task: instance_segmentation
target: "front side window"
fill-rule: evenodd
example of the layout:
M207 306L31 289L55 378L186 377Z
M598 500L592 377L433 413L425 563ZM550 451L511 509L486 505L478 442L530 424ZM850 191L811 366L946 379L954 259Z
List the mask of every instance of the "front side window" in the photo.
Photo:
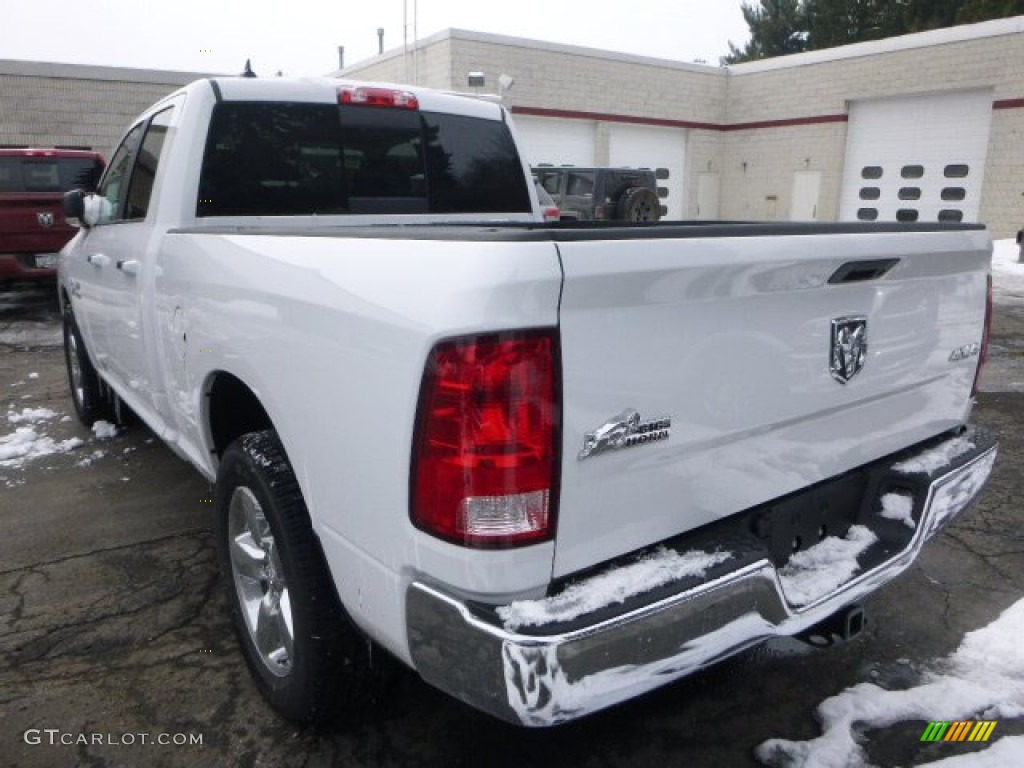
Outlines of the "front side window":
M146 218L158 164L173 110L169 108L156 114L151 120L139 150L131 176L124 215L125 220L137 220Z
M97 194L103 198L103 210L99 223L101 224L121 220L125 199L125 194L129 180L132 161L146 124L140 123L130 130L116 150L101 181Z
M197 205L197 216L266 216L328 214L511 213L530 212L530 198L520 160L507 126L503 122L452 115L352 105L226 102L215 106L204 156Z

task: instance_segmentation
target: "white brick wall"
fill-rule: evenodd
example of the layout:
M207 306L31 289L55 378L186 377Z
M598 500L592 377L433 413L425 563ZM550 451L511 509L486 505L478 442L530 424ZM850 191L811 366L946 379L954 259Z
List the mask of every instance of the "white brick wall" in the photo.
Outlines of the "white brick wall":
M0 145L31 146L81 146L98 150L108 157L117 141L132 119L155 102L184 84L204 75L197 74L7 61L0 61Z
M467 72L484 71L488 84L480 91L497 95L499 74L512 76L516 84L502 96L509 107L611 115L724 126L847 114L851 101L972 88L991 88L993 100L1024 99L1024 16L1010 19L721 69L568 46L455 30L439 33L411 48L407 57L399 49L343 70L346 78L400 82L408 80L433 88L468 91ZM0 61L0 145L87 145L108 153L131 118L178 86L202 75L196 74ZM845 122L732 130L687 129L686 215L695 216L697 175L708 172L720 173L722 218L785 219L789 216L794 172L813 169L822 173L819 219L829 220L837 217L846 138ZM1024 107L994 110L980 216L998 237L1010 237L1024 222ZM596 163L608 162L608 121L596 120Z

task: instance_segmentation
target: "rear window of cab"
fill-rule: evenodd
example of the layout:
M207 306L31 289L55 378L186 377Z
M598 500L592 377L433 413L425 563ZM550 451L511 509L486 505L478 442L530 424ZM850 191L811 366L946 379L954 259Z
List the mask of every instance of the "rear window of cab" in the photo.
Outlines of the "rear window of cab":
M505 122L457 115L359 105L259 102L220 102L214 109L202 166L196 216L246 216L358 214L487 214L531 212L531 205L523 165Z

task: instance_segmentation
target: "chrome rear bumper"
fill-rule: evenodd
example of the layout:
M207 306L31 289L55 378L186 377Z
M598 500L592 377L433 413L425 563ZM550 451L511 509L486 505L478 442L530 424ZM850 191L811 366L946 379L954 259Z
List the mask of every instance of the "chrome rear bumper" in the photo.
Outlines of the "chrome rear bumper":
M920 456L901 457L903 466L917 457L932 460L917 463L921 492L915 511L916 526L907 546L811 603L796 608L787 597L777 569L769 559L761 559L631 611L627 600L621 613L588 623L575 622L568 632L530 632L508 629L492 612L483 612L434 585L414 580L407 592L407 618L410 653L417 671L428 682L471 705L507 721L528 726L547 726L574 719L649 691L776 635L794 635L817 625L851 603L859 601L910 566L927 540L969 505L983 487L996 459L997 444L993 436L974 430L967 432L971 449L936 467L933 452L921 451Z

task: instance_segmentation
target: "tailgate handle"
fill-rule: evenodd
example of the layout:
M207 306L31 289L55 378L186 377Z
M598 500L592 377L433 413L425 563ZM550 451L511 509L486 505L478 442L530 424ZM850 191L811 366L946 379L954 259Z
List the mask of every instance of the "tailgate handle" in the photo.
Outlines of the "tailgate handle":
M899 263L900 259L896 258L889 259L863 260L848 262L839 267L828 280L828 284L853 283L879 279Z

